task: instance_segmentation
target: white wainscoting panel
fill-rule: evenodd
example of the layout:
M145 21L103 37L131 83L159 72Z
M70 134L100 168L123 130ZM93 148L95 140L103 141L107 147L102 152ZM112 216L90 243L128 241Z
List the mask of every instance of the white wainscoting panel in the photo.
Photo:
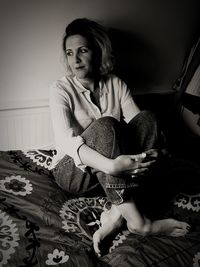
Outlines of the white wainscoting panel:
M48 101L44 100L46 101L41 101L29 103L21 103L12 107L8 105L0 108L0 150L11 150L18 149L22 150L33 149L47 149L53 146L53 132L51 123L50 112L48 104Z

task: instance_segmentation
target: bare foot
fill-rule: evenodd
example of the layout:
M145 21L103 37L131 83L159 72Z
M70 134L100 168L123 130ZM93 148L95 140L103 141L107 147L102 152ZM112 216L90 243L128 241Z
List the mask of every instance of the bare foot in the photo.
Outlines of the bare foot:
M104 238L112 234L116 231L122 226L123 222L124 219L116 208L116 207L112 205L110 210L109 210L102 212L100 220L101 222L101 227L94 233L93 238L93 245L94 249L98 256L101 256L101 252L100 248L101 242Z
M190 225L184 222L178 221L174 219L170 219L171 218L167 219L159 220L152 222L151 234L164 234L170 236L178 237L186 235L188 233L190 229Z
M151 221L143 216L139 211L137 208L136 204L131 200L124 202L121 204L116 206L116 207L119 212L127 222L127 226L128 230L132 233L136 233L141 235L145 235L149 233L151 230Z
M150 220L149 219L144 217L142 223L143 224L138 225L133 222L131 225L128 223L127 222L127 227L130 232L136 234L142 235L144 236L150 233L151 233L152 224Z

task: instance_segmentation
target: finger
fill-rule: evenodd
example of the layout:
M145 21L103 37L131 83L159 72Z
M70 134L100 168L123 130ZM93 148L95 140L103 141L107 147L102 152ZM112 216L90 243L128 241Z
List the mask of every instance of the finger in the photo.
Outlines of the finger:
M148 170L148 168L140 168L142 169L137 169L130 172L128 173L130 174L132 178L137 177L139 175L144 175Z
M141 169L137 169L132 172L134 174L141 174L149 170L148 168L139 168Z
M136 162L140 160L145 158L146 157L146 153L143 153L135 155L130 155L131 159L135 161Z
M148 167L155 163L157 161L155 160L150 160L150 161L138 163L137 169L138 168L143 168Z
M156 158L159 156L159 151L156 149L151 149L147 151L144 152L146 153L147 157L151 157Z
M147 155L150 154L154 153L158 153L158 149L153 148L151 149L145 151L145 152Z
M139 172L136 173L135 171L134 174L131 174L131 178L135 178L138 177L139 173Z
M133 170L138 169L147 168L156 162L156 160L153 160L144 162L139 162L135 163L135 161L132 167L131 171L135 171Z

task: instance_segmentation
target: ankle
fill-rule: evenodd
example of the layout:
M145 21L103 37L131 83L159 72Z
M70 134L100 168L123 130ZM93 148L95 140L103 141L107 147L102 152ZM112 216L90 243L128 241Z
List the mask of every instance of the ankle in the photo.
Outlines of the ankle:
M151 233L152 229L152 224L150 220L146 219L144 219L144 220L132 223L127 223L128 230L132 233L136 233L142 235L146 235L150 233Z
M133 222L127 222L127 226L128 230L132 233L142 233L143 231L144 226L144 222L140 221L136 222L135 221Z

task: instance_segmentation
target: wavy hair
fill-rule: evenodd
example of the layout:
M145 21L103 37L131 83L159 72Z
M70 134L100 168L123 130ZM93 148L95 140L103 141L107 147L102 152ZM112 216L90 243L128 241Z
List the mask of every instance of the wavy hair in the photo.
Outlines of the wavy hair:
M85 18L74 19L66 28L62 43L62 47L65 54L66 52L66 41L69 36L76 35L80 35L87 39L95 56L94 57L94 67L98 74L102 76L106 75L112 71L113 69L113 58L111 42L108 36L106 29L101 25L95 21ZM70 70L68 66L66 67L68 67L67 71L70 73Z

